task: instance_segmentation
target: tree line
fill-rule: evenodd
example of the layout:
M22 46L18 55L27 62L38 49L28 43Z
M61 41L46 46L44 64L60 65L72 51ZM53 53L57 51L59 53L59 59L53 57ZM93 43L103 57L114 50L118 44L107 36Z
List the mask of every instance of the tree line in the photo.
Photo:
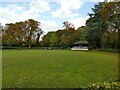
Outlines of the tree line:
M64 22L63 25L65 28L63 30L59 30L55 32L50 32L46 35L43 38L43 42L42 40L43 46L66 47L71 47L74 42L79 41L88 41L89 43L89 47L92 48L119 48L118 37L118 33L120 29L120 2L99 2L97 5L96 3L92 9L92 13L90 13L88 14L90 18L86 21L86 25L78 28L79 29L75 30L74 25L68 22Z
M81 27L76 30L75 29L73 24L68 22L69 21L65 21L64 23L63 21L63 25L64 29L58 30L53 32L49 32L45 35L43 36L45 37L42 37L43 42L42 40L41 42L42 46L49 47L62 47L63 48L72 47L73 43L74 43L81 40L86 40L84 36L84 30L81 30L85 27L83 26Z
M39 43L39 39L41 35L43 32L40 27L40 22L36 21L32 19L29 19L23 22L22 21L20 22L6 24L4 28L2 28L2 42L3 46L7 45L12 46L28 46L30 49L31 45L35 44L33 45L38 45Z
M2 33L2 42L3 46L7 45L12 46L27 46L30 48L31 46L50 47L60 47L65 48L72 47L72 45L74 42L81 41L88 41L91 48L119 48L118 37L119 36L118 33L120 29L120 2L99 2L97 5L96 3L92 9L92 13L87 14L89 15L88 21L87 19L85 26L82 26L77 29L77 30L75 29L73 24L66 21L63 22L63 27L65 28L56 31L50 32L49 32L45 35L42 37L42 41L40 41L40 38L43 33L43 31L40 26L40 22L36 21L32 19L27 20L23 22L22 21L20 22L6 24L5 27L0 26Z

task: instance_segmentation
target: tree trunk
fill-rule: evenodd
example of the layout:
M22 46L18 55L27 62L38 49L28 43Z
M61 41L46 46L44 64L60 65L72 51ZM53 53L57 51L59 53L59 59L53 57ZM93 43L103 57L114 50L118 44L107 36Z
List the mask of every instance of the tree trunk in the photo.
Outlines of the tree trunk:
M31 44L29 44L29 48L31 48Z
M38 35L37 40L37 46L39 43L40 35L39 37Z

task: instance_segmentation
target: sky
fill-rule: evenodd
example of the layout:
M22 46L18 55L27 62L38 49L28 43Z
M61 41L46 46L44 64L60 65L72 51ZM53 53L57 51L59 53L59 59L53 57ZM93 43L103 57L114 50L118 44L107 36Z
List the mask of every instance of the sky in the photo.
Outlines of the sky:
M13 23L21 21L24 21L28 19L33 19L37 21L41 22L41 26L42 30L46 33L50 31L55 31L62 28L63 26L62 22L67 21L74 24L75 28L76 29L81 26L85 25L86 20L89 18L88 13L92 12L91 9L94 5L95 4L101 1L105 1L103 0L0 0L0 24L1 22L3 26L4 25L7 23Z

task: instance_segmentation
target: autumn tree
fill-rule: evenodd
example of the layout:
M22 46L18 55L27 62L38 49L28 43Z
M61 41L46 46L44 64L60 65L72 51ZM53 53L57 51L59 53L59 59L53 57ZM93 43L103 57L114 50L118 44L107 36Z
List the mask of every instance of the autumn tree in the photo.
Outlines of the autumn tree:
M23 44L23 38L25 31L24 33L23 26L23 22L16 22L14 25L15 29L14 27L15 32L14 37L15 40L17 45L20 46L24 45Z
M76 36L78 36L76 32L76 31L73 26L75 25L73 25L68 22L64 22L63 26L64 26L66 27L62 30L58 30L54 32L48 32L45 36L44 35L42 39L43 41L43 46L47 46L58 47L63 47L64 48L71 47L73 43L77 40L79 40L76 38L80 38Z
M7 46L8 44L11 48L13 44L14 46L15 41L14 43L14 38L10 35L7 41Z
M15 43L17 46L28 45L29 47L30 48L32 44L35 44L36 42L39 43L39 39L43 31L40 29L40 22L36 21L32 19L29 19L23 22L22 21L20 22L6 24L4 30L3 34L2 38L3 37L2 39L5 45L5 42L7 45L7 41L9 38L9 36L13 36L11 37L13 38ZM38 35L39 33L39 37Z
M30 49L31 47L32 42L34 42L35 37L35 33L39 32L38 31L38 27L39 29L40 22L38 22L32 19L29 19L25 21L24 24L24 29L26 33L25 34L25 38L27 39L26 42L28 45Z
M118 48L118 32L120 29L120 9L119 11L120 6L120 2L108 2L110 3L106 3L103 8L99 11L100 16L101 14L102 20L104 20L107 24L108 25L107 30L105 34L107 35L105 35L106 37L105 36L106 41L104 42L108 43L107 46L108 47L114 48Z
M16 32L15 29L15 25L12 23L8 23L10 24L6 24L2 34L2 38L3 44L7 44L7 41L9 38L10 35L14 40L14 42L16 42L15 33Z

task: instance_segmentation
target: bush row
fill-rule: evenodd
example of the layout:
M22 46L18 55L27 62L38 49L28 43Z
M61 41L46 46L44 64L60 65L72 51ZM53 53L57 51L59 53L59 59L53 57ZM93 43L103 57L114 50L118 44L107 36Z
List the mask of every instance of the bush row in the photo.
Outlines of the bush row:
M103 83L96 83L92 84L87 87L80 86L82 87L79 89L84 90L120 90L120 82L105 82Z

